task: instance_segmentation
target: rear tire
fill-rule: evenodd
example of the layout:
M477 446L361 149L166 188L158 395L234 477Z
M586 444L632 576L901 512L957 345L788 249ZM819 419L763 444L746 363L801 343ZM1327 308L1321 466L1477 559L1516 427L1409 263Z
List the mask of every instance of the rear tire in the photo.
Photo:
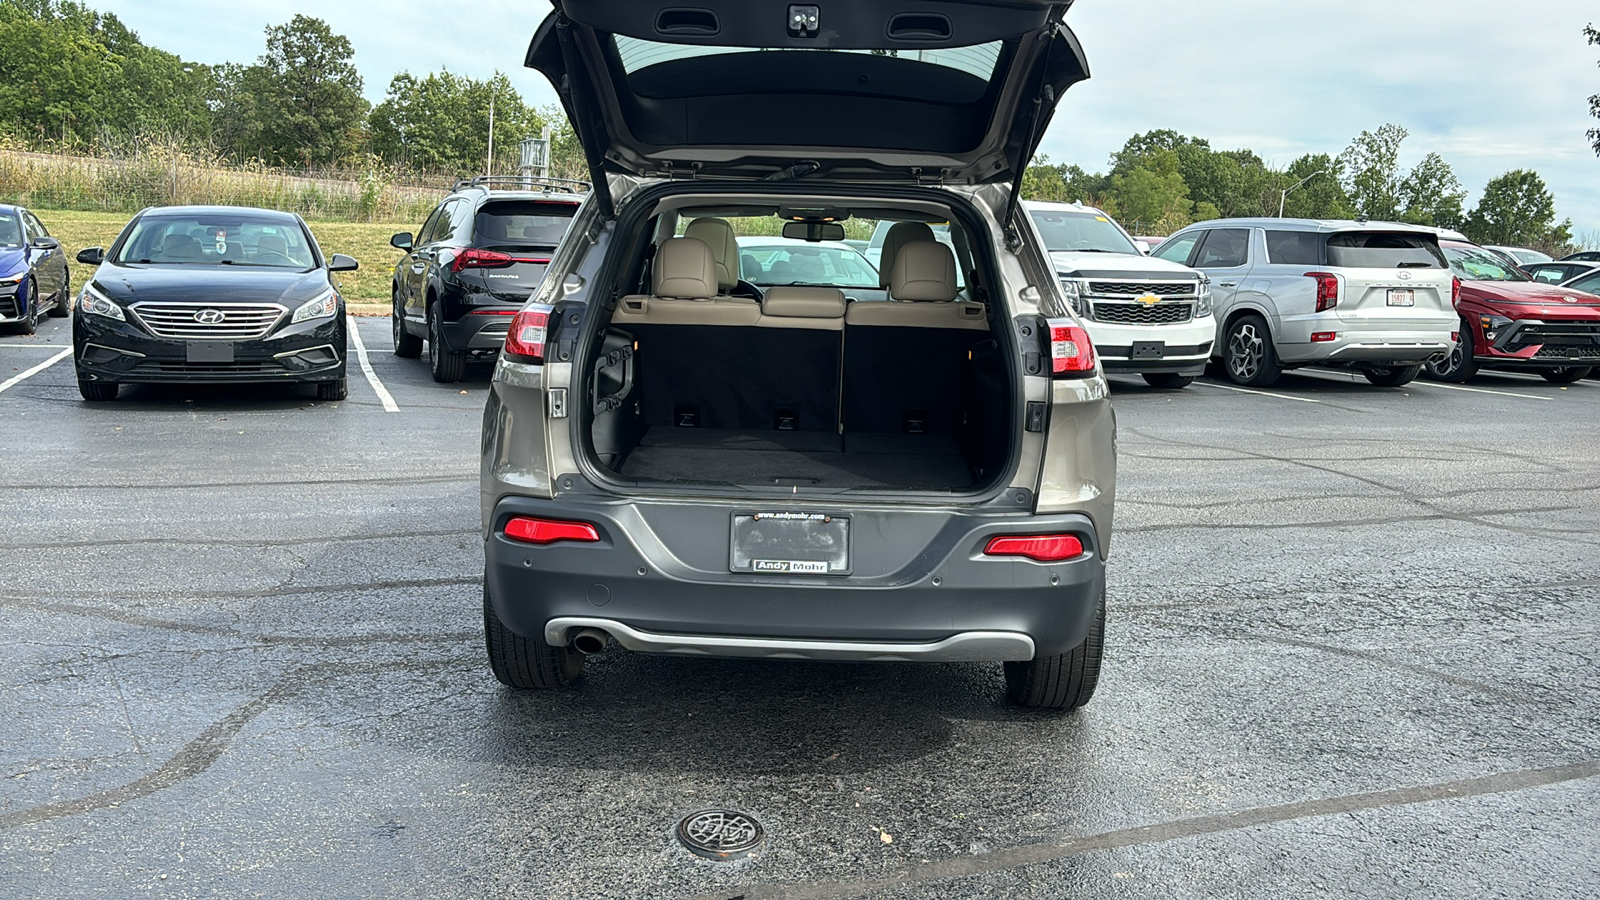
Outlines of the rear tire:
M440 383L458 383L464 378L467 359L466 352L452 351L445 348L441 332L442 328L440 306L436 302L428 311L429 335L428 341L431 364L431 373L434 380Z
M1556 384L1572 384L1591 375L1592 367L1561 367L1541 370L1539 374L1548 382Z
M346 399L348 394L348 381L345 377L334 381L317 383L316 387L318 399L324 401L342 401Z
M1426 363L1424 367L1424 373L1427 378L1438 381L1460 383L1468 381L1478 373L1479 365L1475 357L1475 341L1470 324L1463 320L1460 324L1460 339L1455 347L1443 361Z
M518 690L548 690L568 687L581 675L585 657L572 647L553 648L541 640L524 638L508 629L498 618L485 585L483 597L487 655L491 671L502 684Z
M1188 376L1171 373L1147 373L1142 376L1150 387L1160 389L1182 389L1192 384L1197 379L1193 376Z
M1383 387L1399 387L1411 383L1421 372L1424 367L1420 364L1413 365L1376 368L1363 370L1363 374L1372 385Z
M113 383L109 383L90 381L79 378L78 383L80 393L84 400L91 402L106 402L115 400L118 394L120 385Z
M423 347L423 340L407 331L404 318L397 299L392 304L391 314L393 334L393 352L398 357L408 359L420 359Z
M1102 594L1089 633L1082 644L1064 654L1037 658L1028 662L1006 662L1004 666L1009 698L1016 704L1030 708L1069 710L1080 708L1091 700L1096 689L1102 663L1106 612L1104 598Z
M1228 377L1237 384L1254 387L1267 387L1276 384L1283 370L1277 359L1270 332L1266 320L1256 315L1246 315L1237 320L1229 327L1224 344L1224 362Z

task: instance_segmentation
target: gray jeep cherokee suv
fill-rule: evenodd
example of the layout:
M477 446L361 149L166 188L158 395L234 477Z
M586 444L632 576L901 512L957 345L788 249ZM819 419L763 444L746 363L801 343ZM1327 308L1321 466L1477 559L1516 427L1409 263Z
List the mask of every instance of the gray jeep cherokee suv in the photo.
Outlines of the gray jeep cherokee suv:
M1011 698L1022 705L1071 709L1089 701L1099 676L1116 470L1114 413L1092 343L1061 295L1053 268L1015 189L1062 92L1089 75L1080 45L1061 20L1066 4L1018 1L921 3L912 14L875 0L810 9L742 0L704 0L694 9L602 0L562 0L534 37L527 62L555 84L585 148L595 185L538 291L512 322L483 420L482 474L487 652L494 675L513 688L562 688L579 675L585 655L611 648L678 655L861 661L1003 662ZM859 289L828 272L817 243L842 239L850 222L896 222L884 249L888 291ZM790 239L784 278L748 297L735 237L739 227ZM949 224L951 241L936 240L930 226Z

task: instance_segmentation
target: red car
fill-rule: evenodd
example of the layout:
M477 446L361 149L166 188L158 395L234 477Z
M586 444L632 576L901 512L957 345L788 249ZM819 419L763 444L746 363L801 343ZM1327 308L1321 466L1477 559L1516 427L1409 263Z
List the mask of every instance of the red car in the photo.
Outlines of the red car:
M1587 376L1600 362L1600 296L1532 281L1527 275L1484 248L1463 241L1440 240L1440 245L1462 285L1456 306L1462 318L1459 342L1449 358L1427 364L1425 374L1435 380L1459 382L1468 380L1484 367L1536 372L1552 383L1572 383Z

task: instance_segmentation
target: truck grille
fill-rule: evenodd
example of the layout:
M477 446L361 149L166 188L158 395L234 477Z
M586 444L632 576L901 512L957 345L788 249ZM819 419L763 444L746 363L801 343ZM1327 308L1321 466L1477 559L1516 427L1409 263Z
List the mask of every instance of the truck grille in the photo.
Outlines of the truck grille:
M285 307L274 304L256 304L152 303L137 303L129 307L136 317L152 334L162 338L233 340L261 338L268 334L287 312Z
M1153 325L1180 324L1192 321L1194 317L1194 307L1191 303L1175 302L1164 302L1150 306L1134 303L1094 303L1092 316L1095 321L1114 324Z
M1089 291L1092 295L1105 296L1127 296L1134 297L1147 295L1166 296L1196 296L1197 288L1194 282L1149 283L1137 282L1090 282Z

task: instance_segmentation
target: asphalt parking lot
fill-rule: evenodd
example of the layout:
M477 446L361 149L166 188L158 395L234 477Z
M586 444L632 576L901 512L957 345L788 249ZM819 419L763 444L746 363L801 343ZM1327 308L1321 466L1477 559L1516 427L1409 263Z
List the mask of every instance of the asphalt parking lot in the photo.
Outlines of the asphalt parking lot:
M1339 373L1293 373L1268 392L1203 382L1177 394L1116 380L1122 466L1106 669L1096 701L1076 716L1030 713L1005 706L999 666L885 666L696 661L603 654L572 694L511 695L487 673L481 636L477 445L488 370L450 388L389 353L386 319L359 323L384 398L352 363L349 401L325 404L293 388L129 388L116 404L81 403L67 358L16 381L68 347L66 322L48 320L38 338L0 337L0 896L214 896L630 898L1594 897L1600 876L1600 381L1557 387L1531 377L1486 374L1468 385L1378 389ZM752 812L768 830L765 850L736 864L700 861L675 844L675 823L707 805Z

